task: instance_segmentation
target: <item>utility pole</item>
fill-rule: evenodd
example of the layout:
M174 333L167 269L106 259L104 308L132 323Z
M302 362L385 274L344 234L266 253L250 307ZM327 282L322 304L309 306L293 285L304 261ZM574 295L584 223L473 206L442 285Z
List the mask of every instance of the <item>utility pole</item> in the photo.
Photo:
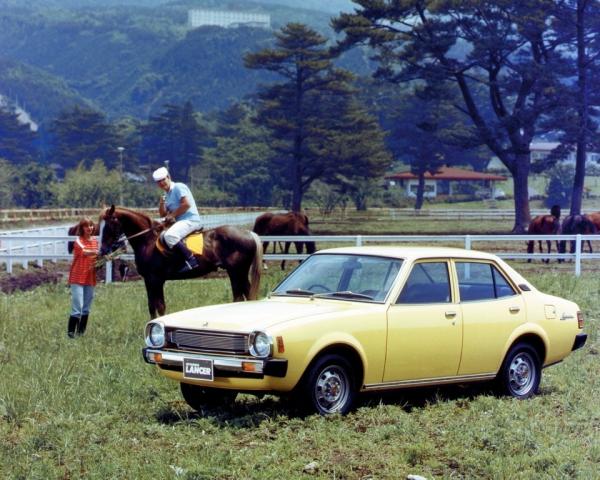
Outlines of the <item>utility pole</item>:
M119 151L120 165L120 190L119 203L122 207L124 205L123 200L123 186L124 182L123 175L123 151L126 149L120 145L117 149Z

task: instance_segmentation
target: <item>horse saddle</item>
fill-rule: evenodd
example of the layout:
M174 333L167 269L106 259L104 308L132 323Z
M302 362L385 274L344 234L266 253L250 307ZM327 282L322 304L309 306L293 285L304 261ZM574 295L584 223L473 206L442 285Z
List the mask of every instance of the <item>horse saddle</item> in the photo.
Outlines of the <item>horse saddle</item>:
M183 239L184 243L191 252L196 255L203 255L204 231L199 230L191 233ZM168 256L173 253L166 244L163 239L164 232L156 239L156 247L162 255Z

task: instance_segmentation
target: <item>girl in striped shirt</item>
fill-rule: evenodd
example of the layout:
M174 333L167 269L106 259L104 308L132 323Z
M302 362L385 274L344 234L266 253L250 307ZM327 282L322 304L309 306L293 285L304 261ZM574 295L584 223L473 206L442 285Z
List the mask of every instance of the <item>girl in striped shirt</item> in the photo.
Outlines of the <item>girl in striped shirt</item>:
M85 331L92 302L96 283L96 272L95 265L98 249L98 240L92 236L94 229L94 223L90 218L86 217L81 219L77 227L76 234L79 238L74 242L73 257L68 280L71 290L71 311L68 322L68 337L73 338L77 335L82 335Z

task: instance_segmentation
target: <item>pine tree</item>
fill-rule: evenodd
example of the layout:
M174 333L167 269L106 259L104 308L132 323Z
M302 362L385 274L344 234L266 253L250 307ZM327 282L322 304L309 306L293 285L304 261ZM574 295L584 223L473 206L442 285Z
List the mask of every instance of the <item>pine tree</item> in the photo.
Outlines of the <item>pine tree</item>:
M155 116L151 116L146 124L142 126L142 140L139 154L154 168L161 166L167 161L172 178L176 181L189 182L190 167L201 162L202 147L210 145L211 140L207 128L201 124L191 104L188 100L184 105L166 105L161 113Z
M566 41L568 47L574 54L568 63L572 68L571 77L577 78L576 82L565 82L562 89L563 97L559 103L561 107L547 123L549 129L562 132L561 139L562 144L554 158L558 158L562 152L576 149L576 164L571 194L570 215L581 214L588 149L594 146L597 127L597 118L599 111L600 101L594 81L600 74L598 59L600 55L600 3L596 0L565 0L558 3L558 18L555 25L558 35Z
M37 158L38 154L35 144L36 140L36 133L31 130L28 124L24 124L20 122L16 113L6 106L0 104L0 158L4 158L15 165L20 165Z
M117 148L123 144L112 125L108 122L103 114L85 107L76 106L62 112L53 122L51 128L53 139L53 147L51 151L51 157L54 162L62 166L65 170L75 168L82 162L86 167L91 167L95 160L100 159L110 168L116 168L119 164L119 156Z
M356 156L343 149L343 142L349 140L348 131L356 133L358 125L372 128L366 119L362 124L355 119L358 111L351 105L353 92L350 86L351 75L346 71L334 67L332 54L328 48L326 38L303 24L290 23L276 33L276 47L245 55L245 63L248 68L271 70L284 78L283 82L264 87L259 93L259 109L258 122L269 130L272 138L271 146L276 153L273 162L273 174L282 189L290 192L292 210L300 211L303 197L314 180L325 178L331 179L355 160ZM366 168L361 174L368 177L379 173ZM354 171L358 171L359 165L355 165Z
M9 208L14 206L13 192L14 168L8 161L0 157L0 208Z
M200 168L202 189L199 198L206 198L210 201L223 205L256 206L271 206L273 186L269 162L273 153L269 147L268 136L264 128L260 128L253 120L254 113L243 105L237 104L221 114L217 127L216 146L204 150L204 165Z
M356 0L362 8L351 14L343 14L333 21L336 30L347 35L340 48L367 44L375 50L379 68L377 74L396 84L418 80L432 84L449 81L457 88L463 100L457 107L470 117L479 138L507 167L513 178L515 202L515 232L523 232L529 223L528 178L530 167L529 146L536 133L539 119L557 107L555 93L559 88L559 74L564 71L564 59L552 25L556 17L555 3L551 0L521 1L498 0L482 2L478 0L424 2L420 0L397 1L385 0ZM488 95L478 98L474 90L484 88ZM485 105L479 98L486 98Z

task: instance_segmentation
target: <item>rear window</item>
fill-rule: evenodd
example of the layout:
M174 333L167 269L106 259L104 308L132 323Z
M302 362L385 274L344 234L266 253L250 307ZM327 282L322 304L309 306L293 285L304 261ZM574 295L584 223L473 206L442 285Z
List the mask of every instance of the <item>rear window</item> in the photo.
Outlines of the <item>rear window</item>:
M462 302L486 300L512 296L516 293L510 284L495 266L491 264L478 262L456 262L456 266L458 278L460 298Z

